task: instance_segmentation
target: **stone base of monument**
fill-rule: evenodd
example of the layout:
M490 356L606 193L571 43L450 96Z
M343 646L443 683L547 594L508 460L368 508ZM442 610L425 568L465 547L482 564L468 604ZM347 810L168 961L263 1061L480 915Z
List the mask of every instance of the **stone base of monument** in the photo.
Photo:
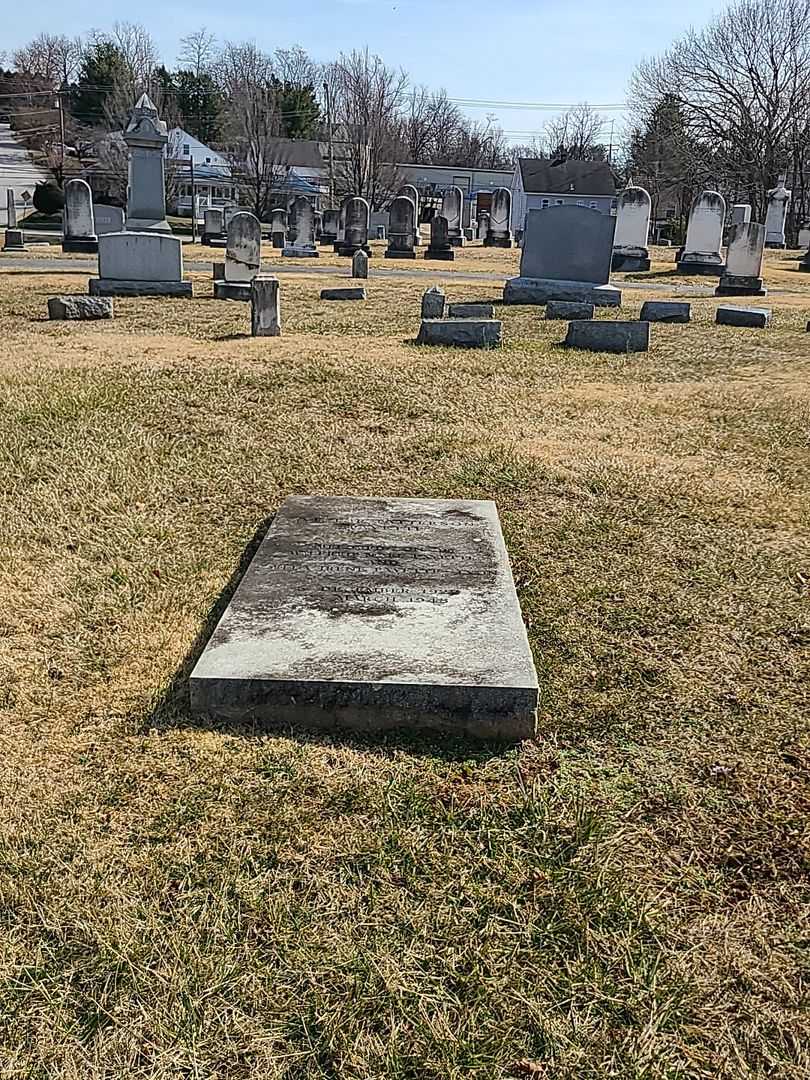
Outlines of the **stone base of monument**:
M766 247L764 248L785 250L787 248L787 244L784 242L766 241L764 246Z
M472 302L468 303L457 303L448 305L447 312L448 318L467 319L485 319L490 320L494 318L494 305L490 303L481 303Z
M102 278L91 278L89 282L89 296L151 296L192 297L192 282L180 281L154 281Z
M455 261L455 251L451 248L431 248L429 245L424 254L424 259L428 260L451 261Z
M502 322L494 319L449 318L422 320L416 343L422 345L453 346L471 348L492 348L500 346L502 342Z
M464 247L466 242L466 238L462 235L461 236L449 237L449 242L452 247L456 248L460 247Z
M547 303L545 316L547 320L584 320L593 319L595 306L591 303L552 300Z
M640 272L649 271L651 266L651 261L648 254L645 249L641 249L637 252L626 252L615 250L612 255L612 260L611 267L614 272Z
M282 250L286 244L286 238L283 233L271 233L271 246L275 249Z
M621 290L612 285L589 282L521 277L517 277L508 280L504 289L504 303L509 304L534 305L544 305L550 300L578 301L602 307L621 307L622 295Z
M25 247L22 231L17 229L6 229L3 251L24 251Z
M319 258L320 252L314 247L300 247L292 245L288 245L283 248L281 253L283 257L308 258Z
M226 280L215 280L213 287L214 298L221 300L251 301L251 282L230 282Z
M771 309L738 307L734 306L719 306L716 312L716 324L740 327L763 328L769 326L771 315Z
M148 233L172 235L171 227L166 219L155 219L133 218L128 217L125 222L124 231L128 233Z
M484 501L291 496L285 500L190 676L190 704L196 717L264 729L295 728L373 730L430 729L478 738L517 741L534 737L539 686L494 502Z
M566 347L597 352L624 353L649 351L650 322L602 320L574 320L569 323L567 335L564 343Z
M337 242L337 238L336 234L322 233L319 242L321 246L334 246Z
M62 239L61 249L63 253L98 253L98 236L92 237L66 237Z
M687 302L665 301L647 301L643 303L639 317L641 321L684 324L691 322L691 305Z
M489 233L483 240L483 247L510 249L514 248L514 241L512 237L494 237Z
M217 248L225 248L227 245L227 238L220 234L203 234L201 241L201 245Z
M810 271L810 252L807 252L797 264L800 271Z
M676 269L678 273L690 275L713 276L722 275L725 269L721 256L695 254L686 252L677 260Z
M412 250L406 251L393 250L389 248L384 253L384 258L412 260L416 259L416 252Z
M347 245L341 242L341 243L335 245L335 252L341 256L348 257L353 257L357 251L362 250L370 257L372 256L372 252L368 244L364 245Z
M48 316L50 320L69 321L107 319L113 318L113 301L111 297L98 297L74 295L66 295L48 298Z
M714 295L721 296L750 295L763 296L767 295L767 290L764 286L762 278L727 274L723 274Z

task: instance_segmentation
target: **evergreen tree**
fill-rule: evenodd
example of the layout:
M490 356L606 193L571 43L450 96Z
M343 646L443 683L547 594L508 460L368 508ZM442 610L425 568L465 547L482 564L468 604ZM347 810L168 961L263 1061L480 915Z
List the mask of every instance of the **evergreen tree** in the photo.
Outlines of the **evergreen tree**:
M314 85L301 85L282 81L273 75L272 83L284 137L291 139L312 139L317 137L321 116Z
M78 122L85 125L100 125L106 120L108 111L106 107L130 82L130 73L122 52L116 45L107 41L100 41L90 47L84 56L76 85L71 91L70 102L70 111Z

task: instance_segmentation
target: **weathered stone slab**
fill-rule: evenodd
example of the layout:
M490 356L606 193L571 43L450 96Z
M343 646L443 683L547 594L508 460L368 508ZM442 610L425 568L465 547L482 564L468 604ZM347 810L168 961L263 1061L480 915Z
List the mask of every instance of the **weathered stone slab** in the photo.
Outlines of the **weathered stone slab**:
M546 307L546 320L584 320L593 318L595 309L594 304L581 302L551 300Z
M251 330L252 336L281 336L280 284L277 277L258 275L251 283Z
M76 295L65 295L48 298L48 317L52 320L92 320L113 318L113 300L109 297L96 297Z
M6 228L3 251L24 251L25 247L22 230L14 228Z
M191 281L153 281L118 279L89 279L89 295L94 296L159 296L192 297L193 293Z
M689 323L691 319L691 305L687 302L661 301L646 301L642 306L639 320L649 322L684 323Z
M362 287L356 288L337 288L323 289L320 294L320 299L330 301L345 301L366 300L366 290Z
M235 282L224 280L215 280L213 290L215 298L221 300L231 300L247 302L251 301L251 281L245 282Z
M426 319L422 321L416 344L427 345L454 346L473 348L488 348L500 346L502 341L502 322L494 319L445 318L447 319Z
M225 276L227 281L233 283L249 283L261 270L261 226L257 217L248 211L235 213L230 219L227 229L227 242L225 260Z
M461 303L449 304L447 314L449 318L486 319L494 319L494 305L490 303Z
M64 231L62 245L63 252L96 252L98 248L98 240L95 229L92 194L89 184L83 179L75 178L68 181L64 187L64 209L63 213Z
M564 343L567 347L598 352L624 353L649 351L649 322L634 321L592 320L575 320L569 323L568 332Z
M99 278L104 279L119 279L127 281L162 282L180 282L183 270L181 241L173 236L150 232L135 233L123 232L103 235L99 238Z
M766 328L769 324L771 317L771 309L762 308L727 306L719 306L716 313L716 324L740 327Z
M551 300L561 300L591 303L599 307L621 307L622 293L617 287L607 284L601 285L595 282L573 281L517 277L507 280L504 290L504 304L537 305L545 304Z
M94 204L94 219L96 232L97 236L112 232L119 232L124 230L124 212L122 208L106 204Z
M526 230L523 241L519 278L551 279L562 282L581 282L602 285L609 281L616 219L597 210L573 205L564 205L528 211Z
M358 249L352 258L352 277L356 279L368 279L369 275L369 257L363 249Z
M421 305L421 315L422 319L428 319L443 318L445 311L446 295L439 287L433 286L423 293Z
M338 498L294 496L285 500L190 677L191 710L200 717L265 726L374 730L402 727L436 729L475 737L520 740L534 735L538 684L496 510L493 502L450 500Z
M513 237L511 231L511 222L512 200L511 192L508 188L498 187L492 193L490 208L490 212L487 219L487 227L483 237L483 243L485 247L513 248Z

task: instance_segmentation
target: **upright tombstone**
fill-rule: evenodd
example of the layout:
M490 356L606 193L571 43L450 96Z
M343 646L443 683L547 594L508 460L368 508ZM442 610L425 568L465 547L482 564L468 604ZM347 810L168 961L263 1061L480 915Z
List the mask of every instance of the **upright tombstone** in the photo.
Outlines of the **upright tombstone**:
M534 737L539 687L495 504L488 501L291 496L284 501L190 676L190 707L197 717L255 726L375 729L440 729L467 736L520 740Z
M97 236L113 232L120 232L124 230L124 211L119 207L106 204L94 203L94 223Z
M246 301L250 299L250 283L261 271L261 226L257 217L250 212L242 211L233 215L227 227L227 241L225 253L225 273L224 280L214 282L214 296L219 299L236 299Z
M447 219L449 241L452 247L464 246L463 223L463 216L464 196L460 187L454 186L447 190L443 196L441 212L441 216Z
M89 279L90 296L167 296L192 297L192 283L183 280L182 248L180 239L160 232L125 232L100 235L98 242L98 256L99 278Z
M343 256L352 257L357 250L364 250L366 254L372 255L368 244L368 235L370 208L368 203L365 199L358 197L352 197L345 207L345 225L343 242L338 246L338 253Z
M549 300L581 301L599 306L621 306L621 291L609 284L615 224L615 218L597 210L570 204L528 211L522 250L519 276L506 282L503 301L508 304L544 304Z
M3 251L25 251L24 236L22 229L12 228L6 228L4 236L4 240Z
M763 286L761 275L761 268L765 243L766 228L763 224L749 222L733 226L730 231L727 251L725 268L715 295L766 295L767 291Z
M309 199L304 196L299 196L293 202L290 212L292 239L282 250L282 256L290 257L319 258L319 253L315 245L315 222L314 209Z
M441 215L436 215L430 221L430 238L429 245L423 257L428 260L455 261L455 252L450 243L447 219Z
M369 275L369 256L361 249L356 252L352 259L352 277L356 279L367 279Z
M314 211L314 241L316 244L320 242L322 234L322 229L323 217L322 212Z
M512 248L514 243L511 228L511 218L512 198L510 190L499 186L492 194L491 207L489 216L488 231L483 241L485 247Z
M405 184L397 194L411 199L414 205L415 210L414 229L414 246L421 246L421 237L419 228L420 214L420 198L418 190L413 184Z
M64 187L63 237L62 244L62 252L98 252L98 238L95 231L92 194L89 184L81 178L68 180Z
M280 285L278 277L257 275L250 283L251 317L251 336L281 336Z
M433 286L423 293L421 304L421 319L430 319L443 318L445 313L446 295L443 290L437 286Z
M752 209L751 204L734 204L731 209L730 226L746 224L751 221Z
M489 226L490 216L488 211L483 211L483 210L478 213L477 222L477 238L484 242L484 246L488 246L486 242L489 230Z
M320 242L323 245L333 244L337 241L340 209L328 209L323 212L322 221L322 228Z
M334 245L334 251L337 253L345 240L346 216L349 205L356 196L349 194L342 199L339 210L338 219L338 223L337 238Z
M12 188L7 188L7 219L6 228L13 230L17 228L17 219L16 210L15 193Z
M388 247L384 254L386 258L411 260L417 258L414 249L416 212L416 208L411 198L404 195L399 195L393 200L390 210Z
M651 199L649 194L644 188L637 186L628 186L618 195L616 222L612 260L612 270L617 271L645 271L650 269L650 261L648 247L648 240L651 210Z
M282 208L276 208L271 211L271 224L270 228L271 238L271 242L274 249L283 249L286 244L287 222L287 211Z
M224 214L221 209L213 208L204 209L203 218L203 229L201 241L204 246L223 247L227 242L227 238L224 225Z
M722 195L715 191L706 190L697 195L692 204L687 229L686 241L677 265L678 272L687 274L706 275L719 275L723 271L722 242L726 211L726 205Z
M769 191L765 227L766 231L765 246L769 248L779 248L783 249L786 247L785 224L792 193L785 185L786 174L781 174L778 179L777 186Z
M159 119L158 111L145 92L133 108L128 125L124 132L123 137L129 151L129 177L127 203L126 230L130 232L163 232L169 234L171 230L166 218L164 160L164 153L168 138L166 122Z

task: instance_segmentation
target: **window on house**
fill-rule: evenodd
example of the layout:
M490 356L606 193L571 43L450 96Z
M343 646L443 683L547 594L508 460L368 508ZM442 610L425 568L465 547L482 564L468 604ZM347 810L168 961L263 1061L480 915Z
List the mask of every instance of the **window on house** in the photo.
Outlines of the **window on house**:
M210 157L206 157L205 159L205 163L208 164L212 163L211 162L211 158Z
M556 205L564 205L564 200L562 199L556 199L555 201Z
M549 199L545 198L541 200L541 208L548 208L549 204L550 204Z
M598 205L596 201L590 201L589 204L589 208L594 209L598 209Z
M190 144L183 144L183 156L190 156Z
M581 199L577 199L576 201L576 205L580 207L584 207L585 205L585 200Z

